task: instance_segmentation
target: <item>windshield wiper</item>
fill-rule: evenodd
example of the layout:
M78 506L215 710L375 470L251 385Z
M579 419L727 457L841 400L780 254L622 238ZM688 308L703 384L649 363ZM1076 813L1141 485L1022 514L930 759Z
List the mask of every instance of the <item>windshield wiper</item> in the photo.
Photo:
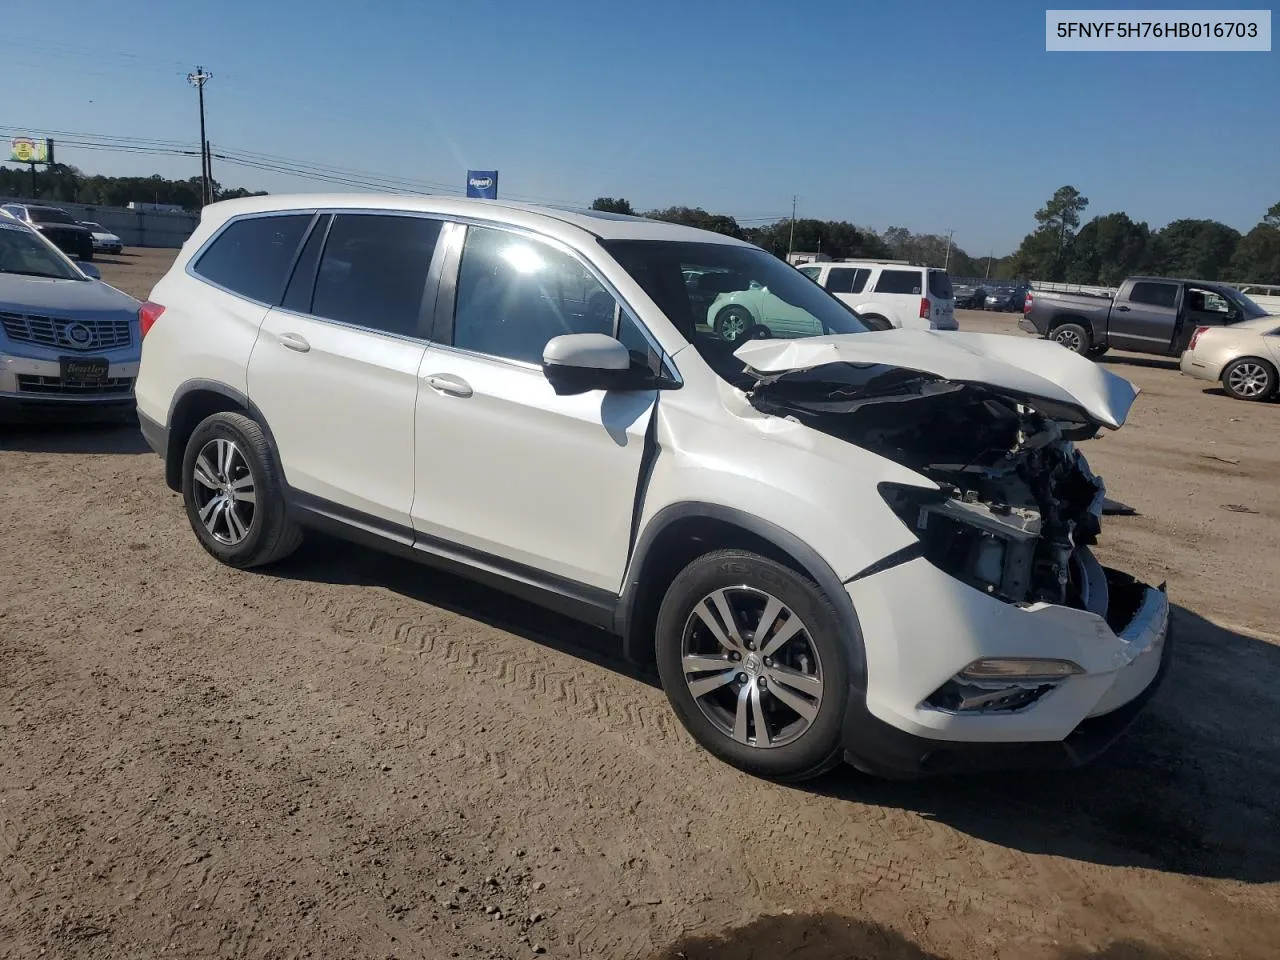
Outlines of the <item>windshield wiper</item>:
M74 279L72 278L59 275L33 271L20 270L0 269L0 273L13 274L13 275L30 276L54 279Z

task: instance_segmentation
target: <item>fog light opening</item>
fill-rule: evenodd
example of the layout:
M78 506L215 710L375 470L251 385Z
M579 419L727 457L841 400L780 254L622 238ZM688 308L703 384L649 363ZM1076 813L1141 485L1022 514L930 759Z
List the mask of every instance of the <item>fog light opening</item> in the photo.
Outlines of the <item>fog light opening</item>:
M925 701L928 707L955 713L989 713L1017 711L1029 707L1057 686L1057 682L1021 683L974 683L953 679L944 684Z

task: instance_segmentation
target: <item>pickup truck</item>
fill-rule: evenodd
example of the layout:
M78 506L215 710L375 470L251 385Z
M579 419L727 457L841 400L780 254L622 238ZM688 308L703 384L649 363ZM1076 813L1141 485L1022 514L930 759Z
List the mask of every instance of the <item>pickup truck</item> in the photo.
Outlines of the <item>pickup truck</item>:
M1081 293L1077 294L1032 290L1026 298L1020 328L1058 343L1086 356L1099 357L1112 348L1171 357L1181 356L1197 326L1224 326L1267 315L1267 311L1233 288L1215 282L1148 277L1126 278L1114 296Z

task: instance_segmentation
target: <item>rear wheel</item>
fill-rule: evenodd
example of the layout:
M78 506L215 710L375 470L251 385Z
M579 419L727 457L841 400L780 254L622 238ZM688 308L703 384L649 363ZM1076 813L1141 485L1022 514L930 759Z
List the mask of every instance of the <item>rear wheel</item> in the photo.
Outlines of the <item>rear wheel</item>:
M1064 323L1054 328L1050 335L1051 340L1081 355L1087 355L1091 347L1091 339L1089 333L1082 325L1074 323Z
M1105 355L1109 350L1109 346L1104 345L1102 346L1091 346L1088 352L1088 356L1092 358L1098 358Z
M880 331L892 329L892 325L888 319L882 316L873 314L861 315L862 322L871 330Z
M1276 392L1277 382L1277 372L1275 367L1265 360L1254 357L1242 357L1231 362L1223 371L1221 381L1226 392L1235 399L1250 401L1264 401Z
M294 552L302 541L302 530L286 516L282 480L270 444L260 426L246 415L222 411L209 416L198 425L188 441L182 466L182 490L189 521L202 546L219 561L237 568L247 568L275 562Z
M662 603L656 627L656 659L663 686L679 719L701 745L723 760L753 774L794 782L816 776L840 762L841 728L849 694L847 658L838 617L832 603L816 584L782 564L743 550L730 549L707 554L689 564L673 581Z
M750 311L743 307L735 305L731 305L721 310L716 316L713 328L715 332L725 340L731 343L739 342L748 329L756 323Z

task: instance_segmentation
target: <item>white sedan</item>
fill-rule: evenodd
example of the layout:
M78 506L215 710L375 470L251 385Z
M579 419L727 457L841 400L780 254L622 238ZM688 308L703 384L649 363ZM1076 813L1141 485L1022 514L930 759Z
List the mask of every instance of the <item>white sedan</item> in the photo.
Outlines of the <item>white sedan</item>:
M121 238L95 222L82 222L81 225L90 229L94 252L121 253L123 246Z
M1268 315L1227 326L1197 328L1181 358L1180 369L1183 374L1208 381L1220 381L1226 393L1237 400L1262 401L1274 396L1280 383L1277 373L1280 362L1280 316Z

